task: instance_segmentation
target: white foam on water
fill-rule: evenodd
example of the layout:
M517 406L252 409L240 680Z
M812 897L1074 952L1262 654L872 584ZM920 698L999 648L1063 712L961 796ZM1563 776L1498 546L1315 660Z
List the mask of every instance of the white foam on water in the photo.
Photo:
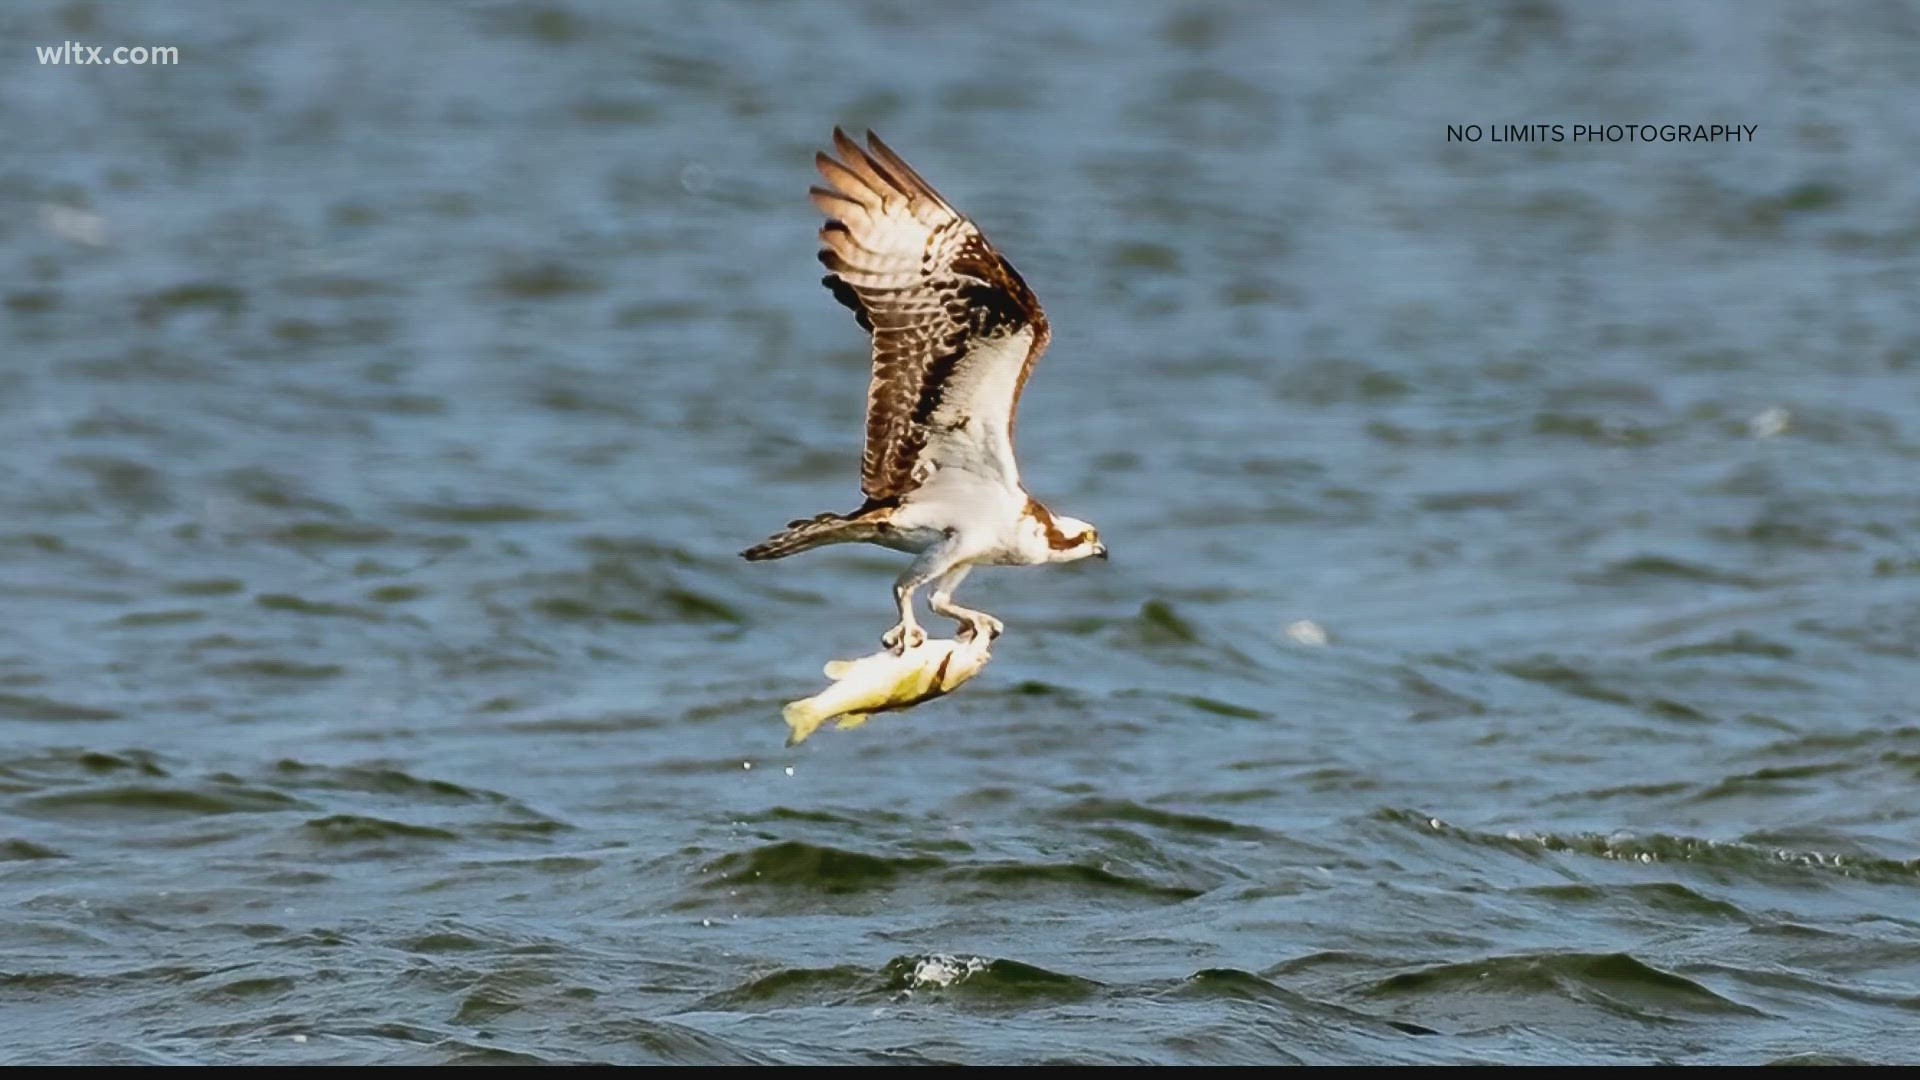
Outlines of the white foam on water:
M946 987L963 980L986 969L988 961L978 957L958 957L946 954L934 954L919 960L908 978L913 987Z
M1791 422L1791 412L1785 408L1773 405L1748 420L1748 431L1753 437L1763 439L1776 437L1787 432Z
M1326 630L1314 621L1302 619L1291 623L1286 629L1286 635L1294 642L1301 645L1313 647L1324 646L1328 643L1329 638Z

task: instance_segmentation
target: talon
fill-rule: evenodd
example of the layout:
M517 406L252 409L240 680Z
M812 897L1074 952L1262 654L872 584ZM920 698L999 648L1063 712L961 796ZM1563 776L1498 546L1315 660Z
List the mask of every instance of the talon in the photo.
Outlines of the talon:
M924 643L926 639L926 632L917 625L908 625L903 623L895 626L882 636L881 641L882 646L900 655Z
M965 624L964 634L966 638L970 640L978 636L983 630L986 634L989 641L995 640L1004 633L1004 624L999 620L990 616L983 615Z

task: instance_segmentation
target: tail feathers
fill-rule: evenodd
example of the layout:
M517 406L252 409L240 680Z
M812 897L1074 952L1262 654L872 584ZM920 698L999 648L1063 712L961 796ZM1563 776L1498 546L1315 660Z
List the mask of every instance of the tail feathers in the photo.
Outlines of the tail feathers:
M791 521L786 529L762 542L741 552L742 557L751 561L763 561L781 558L829 544L850 542L866 538L872 534L874 525L859 515L849 516L832 513L822 513L812 518Z

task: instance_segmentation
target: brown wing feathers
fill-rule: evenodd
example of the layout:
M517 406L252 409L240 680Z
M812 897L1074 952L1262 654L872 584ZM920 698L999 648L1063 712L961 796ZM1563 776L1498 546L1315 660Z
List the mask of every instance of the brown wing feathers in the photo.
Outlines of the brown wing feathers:
M872 336L873 374L870 385L862 488L872 502L896 499L918 484L912 468L929 435L927 428L945 382L965 357L970 339L1016 332L1030 325L1036 333L1017 384L1022 387L1049 338L1044 314L1029 288L979 231L871 131L865 150L836 127L833 144L840 158L818 153L815 164L830 187L811 188L812 201L830 219L820 231L820 259L830 272L822 281Z

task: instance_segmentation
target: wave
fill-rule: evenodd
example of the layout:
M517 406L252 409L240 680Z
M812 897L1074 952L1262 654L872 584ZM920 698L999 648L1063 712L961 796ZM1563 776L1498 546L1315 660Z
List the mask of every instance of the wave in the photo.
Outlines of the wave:
M351 844L397 840L420 841L451 841L460 839L459 834L450 830L354 814L336 814L309 820L302 827L304 832L312 838L328 843Z
M1765 767L1744 773L1728 776L1690 796L1685 802L1698 803L1727 798L1736 798L1760 794L1775 794L1791 788L1791 782L1853 771L1858 767L1851 762L1822 762L1781 766Z
M856 1000L864 993L871 993L876 985L873 973L849 964L824 968L783 968L751 979L733 988L708 995L697 1002L693 1008L702 1011L754 1011L774 1008L843 1004Z
M1748 576L1724 571L1714 567L1658 555L1640 555L1612 562L1598 573L1584 576L1582 580L1589 584L1614 585L1645 583L1660 587L1666 582L1675 581L1728 586L1745 589L1764 589L1768 583Z
M1086 1015L1112 1015L1108 1010L1149 1009L1161 1015L1185 1017L1179 1023L1185 1031L1206 1032L1208 1055L1257 1063L1290 1060L1309 1044L1318 1044L1327 1061L1350 1060L1355 1037L1377 1047L1380 1040L1440 1035L1434 1028L1400 1018L1375 1015L1346 1005L1307 997L1256 973L1234 968L1205 968L1178 979L1155 979L1115 984L1014 959L965 953L928 952L896 956L877 970L851 964L777 969L700 999L690 1011L748 1014L803 1009L937 1009L992 1016L1028 1012L1046 1013L1066 1005L1095 1011ZM1164 1060L1148 1050L1139 1061Z
M416 776L397 768L373 766L337 766L309 765L293 759L282 759L274 764L272 771L276 785L301 790L317 790L398 796L410 801L428 801L448 803L482 803L498 805L519 805L517 800L499 792L467 787L447 781Z
M49 721L98 721L119 719L121 714L115 710L76 704L37 695L0 693L0 720Z
M28 861L67 858L66 854L56 849L30 841L20 839L0 840L0 862Z
M796 808L776 805L764 811L743 816L739 820L747 823L798 822L827 825L839 828L869 827L876 823L899 823L907 820L905 815L878 809L863 809L858 812L839 813L815 807Z
M1074 822L1110 822L1140 824L1175 833L1262 841L1273 835L1265 829L1211 816L1160 809L1128 800L1092 797L1079 800L1056 809L1049 815L1059 820Z
M149 819L158 814L193 815L215 815L270 812L308 808L308 804L283 793L245 785L209 783L205 784L124 784L50 792L25 798L17 806L39 816L84 818L123 817Z
M323 601L313 601L293 594L283 593L263 593L255 596L255 602L259 607L271 611L320 618L345 618L374 623L385 621L388 617L385 613L375 609Z
M929 953L896 956L876 971L852 965L811 968L783 968L749 980L737 986L703 998L694 1007L700 1010L755 1011L768 1009L904 1001L917 994L950 993L974 1003L989 1002L1022 1005L1080 1000L1107 989L1096 981L1014 960L963 954Z
M1703 916L1714 917L1737 923L1751 924L1755 918L1737 905L1705 894L1677 882L1642 882L1610 885L1577 883L1547 885L1522 888L1518 892L1566 905L1610 904L1623 899L1654 914L1697 918Z
M1004 898L1012 889L1061 888L1080 894L1100 893L1130 895L1174 904L1202 895L1207 889L1176 882L1159 882L1117 871L1108 864L1014 862L965 867L947 875L949 880L991 886L986 891L995 898Z
M239 661L216 666L211 669L214 673L248 679L321 681L336 678L346 673L346 668L341 664L324 663L314 664L282 659L265 658L256 660Z
M977 891L1000 899L1017 890L1064 890L1082 895L1122 894L1175 903L1200 895L1208 890L1179 881L1160 881L1122 871L1108 862L957 862L932 853L874 854L796 840L784 840L721 856L702 866L700 886L707 890L803 890L826 895L843 895L890 889L917 880L965 897Z
M1651 965L1627 953L1524 953L1425 967L1388 976L1363 987L1362 995L1371 999L1471 995L1557 996L1644 1018L1667 1016L1677 1013L1706 1013L1766 1016L1763 1011L1725 997L1697 981Z
M1251 1003L1316 1018L1332 1024L1369 1026L1381 1025L1403 1035L1439 1035L1438 1030L1408 1021L1375 1016L1339 1005L1316 1000L1286 988L1259 974L1236 968L1209 968L1197 971L1157 996L1214 1001Z
M1040 999L1052 1002L1076 1000L1098 993L1104 987L1099 982L1017 961L935 953L895 957L882 972L887 988L905 992L937 990L958 990L975 999L986 998L1024 1004Z
M573 520L571 515L551 511L528 504L503 500L476 502L450 501L416 503L401 509L407 515L419 520L438 524L461 525L484 524L512 524L533 522Z
M1900 860L1869 854L1846 854L1736 840L1724 841L1669 834L1597 833L1490 833L1455 826L1424 814L1403 810L1381 810L1375 816L1393 824L1468 845L1497 848L1527 855L1568 853L1618 861L1681 864L1761 874L1808 871L1845 877L1911 882L1920 878L1920 859Z
M1711 722L1714 718L1694 707L1668 698L1646 697L1626 692L1608 684L1595 674L1563 662L1549 654L1501 665L1499 670L1507 676L1551 688L1574 698L1633 709L1659 719L1697 723Z
M940 869L948 865L943 859L928 855L883 856L790 840L772 843L744 852L726 854L703 866L702 872L724 880L725 884L767 887L800 887L829 894L857 892L888 887L904 876Z

